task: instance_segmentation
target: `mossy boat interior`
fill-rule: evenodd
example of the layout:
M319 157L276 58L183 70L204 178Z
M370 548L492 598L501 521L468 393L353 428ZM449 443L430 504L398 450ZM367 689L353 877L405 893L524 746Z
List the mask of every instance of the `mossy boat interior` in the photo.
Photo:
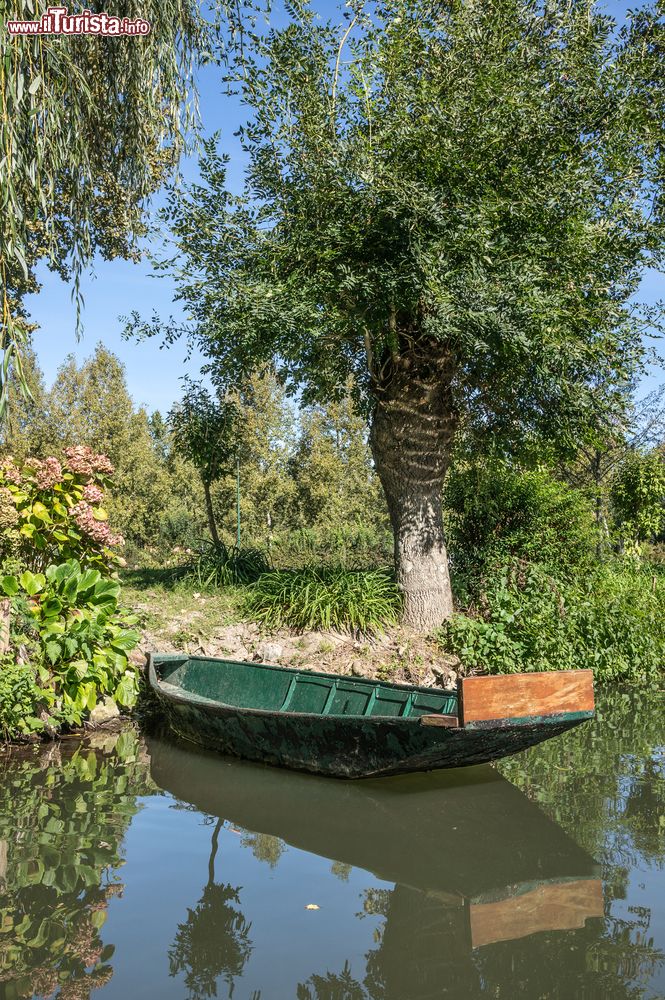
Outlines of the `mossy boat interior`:
M478 676L462 679L455 691L404 685L277 666L193 656L150 654L148 666L150 682L173 731L181 737L223 753L278 766L342 778L365 778L472 765L504 757L560 734L593 716L594 704L592 672L588 670L496 676Z

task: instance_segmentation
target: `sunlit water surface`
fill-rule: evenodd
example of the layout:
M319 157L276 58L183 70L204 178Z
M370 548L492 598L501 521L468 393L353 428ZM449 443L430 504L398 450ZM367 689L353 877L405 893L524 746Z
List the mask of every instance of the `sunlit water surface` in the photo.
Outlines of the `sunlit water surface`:
M603 696L597 720L567 735L492 768L350 783L316 778L227 760L163 738L139 739L132 731L25 753L0 754L0 1000L28 997L115 1000L208 1000L424 1000L428 998L665 998L665 802L663 694L657 693Z

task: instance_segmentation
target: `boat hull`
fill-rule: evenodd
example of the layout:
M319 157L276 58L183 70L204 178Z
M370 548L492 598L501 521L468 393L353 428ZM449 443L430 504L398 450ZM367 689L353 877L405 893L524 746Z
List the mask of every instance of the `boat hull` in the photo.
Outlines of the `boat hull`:
M465 729L422 725L419 719L365 718L263 712L194 701L164 690L157 681L153 687L171 728L176 734L205 748L241 758L311 773L347 779L376 777L481 764L510 755L565 732L588 718L588 713L570 713L564 717L535 720L530 724L509 724L488 728Z

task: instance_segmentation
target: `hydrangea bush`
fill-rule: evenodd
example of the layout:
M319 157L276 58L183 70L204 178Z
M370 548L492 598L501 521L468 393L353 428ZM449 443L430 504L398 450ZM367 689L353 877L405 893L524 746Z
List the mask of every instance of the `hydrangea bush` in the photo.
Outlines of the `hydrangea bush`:
M20 470L10 456L0 461L0 560L15 556L27 569L38 571L55 562L77 559L84 567L94 567L109 574L125 561L112 550L123 544L123 538L109 527L107 513L103 506L104 490L115 469L105 455L95 454L89 447L77 446L65 450L63 462L54 457L30 460Z
M139 634L132 628L137 619L120 608L117 569L125 563L116 550L124 541L110 526L104 504L104 490L114 470L108 458L84 446L65 449L64 458L31 459L20 469L9 456L0 461L0 594L10 598L10 649L0 656L0 738L10 738L81 725L99 702L108 697L125 708L135 703L138 687L138 671L127 655L138 644Z

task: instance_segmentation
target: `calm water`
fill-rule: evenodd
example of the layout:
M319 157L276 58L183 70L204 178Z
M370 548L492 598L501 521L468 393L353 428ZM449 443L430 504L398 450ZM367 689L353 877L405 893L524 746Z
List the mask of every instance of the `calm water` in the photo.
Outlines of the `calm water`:
M663 694L604 697L597 721L500 766L363 783L342 783L233 762L158 738L141 742L132 732L19 756L0 755L0 1000L30 997L88 998L93 990L100 1000L207 1000L424 1000L428 998L665 998L665 799Z

